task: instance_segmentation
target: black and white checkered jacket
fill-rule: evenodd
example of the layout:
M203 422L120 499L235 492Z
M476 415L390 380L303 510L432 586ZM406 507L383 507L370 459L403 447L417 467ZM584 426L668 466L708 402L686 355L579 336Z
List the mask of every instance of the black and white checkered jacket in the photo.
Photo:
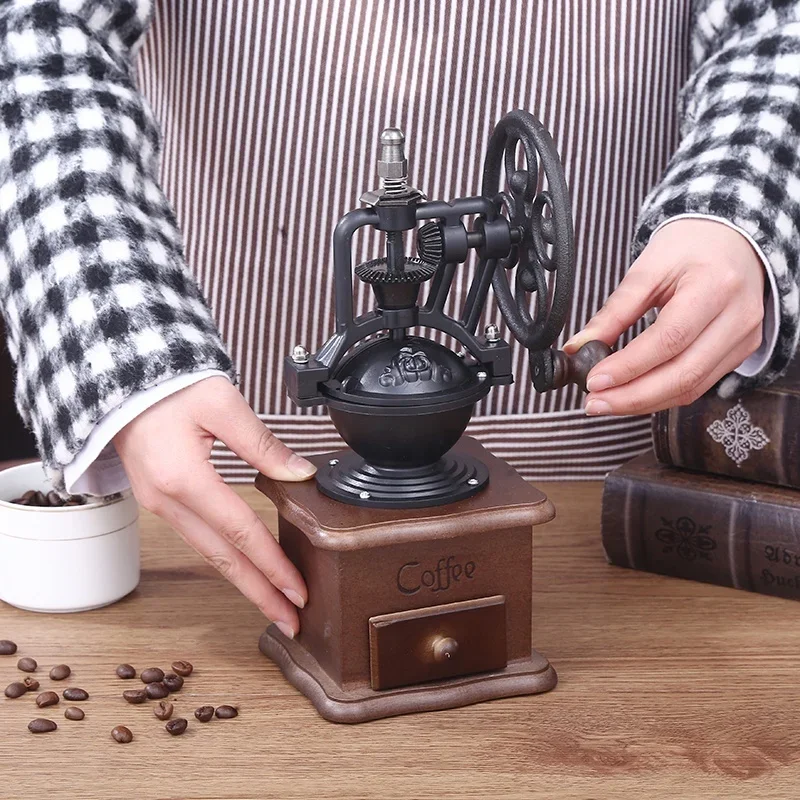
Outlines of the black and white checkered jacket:
M0 298L18 371L17 398L20 411L37 436L43 458L57 481L98 421L132 394L176 375L211 368L234 372L200 291L187 272L174 216L158 184L158 132L151 113L133 83L131 61L152 13L151 0L0 0ZM728 219L753 237L769 260L780 291L781 322L778 342L770 363L752 380L729 376L725 390L775 379L796 348L798 329L798 225L800 221L800 97L800 0L696 0L693 13L692 75L682 95L684 127L682 143L659 186L650 195L642 212L634 247L637 254L661 222L684 213L704 213Z

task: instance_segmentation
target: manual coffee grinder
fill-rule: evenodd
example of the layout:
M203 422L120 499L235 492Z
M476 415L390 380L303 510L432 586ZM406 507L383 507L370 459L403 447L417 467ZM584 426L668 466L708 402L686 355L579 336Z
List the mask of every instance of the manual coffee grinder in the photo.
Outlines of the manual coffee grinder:
M563 327L573 290L573 233L568 191L558 155L549 133L531 114L518 110L507 114L492 131L485 160L481 195L449 201L429 201L408 183L403 134L395 128L382 131L378 169L384 185L360 198L365 207L346 213L333 235L336 333L312 356L300 345L284 363L289 396L301 407L325 404L348 449L311 458L319 469L315 481L283 484L259 474L255 485L278 506L280 544L307 581L310 601L300 613L301 634L289 640L272 624L261 637L260 647L327 720L357 722L412 712L449 708L501 697L545 692L557 685L556 673L545 657L532 648L532 527L551 520L556 512L547 497L464 433L476 404L495 386L512 383L510 348L494 324L475 334L491 287L510 333L529 351L532 381L539 392L574 382L584 388L588 371L611 351L604 343L591 342L572 357L551 348ZM385 255L352 268L353 234L367 225L385 234ZM461 311L449 314L447 301L457 270L464 269L474 250L471 284ZM354 317L352 272L374 290L375 310ZM461 345L458 353L412 330L438 330ZM417 257L407 257L405 235L415 230Z

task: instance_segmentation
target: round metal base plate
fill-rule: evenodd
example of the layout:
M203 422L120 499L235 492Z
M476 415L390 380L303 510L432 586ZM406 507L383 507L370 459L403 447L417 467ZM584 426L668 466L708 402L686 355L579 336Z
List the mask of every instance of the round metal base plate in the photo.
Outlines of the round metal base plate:
M361 457L349 450L337 453L318 472L316 478L318 487L323 494L336 500L357 506L379 508L419 508L443 505L474 496L488 484L489 474L487 467L479 460L466 455L447 454L436 463L424 467L405 469L378 468L365 462Z

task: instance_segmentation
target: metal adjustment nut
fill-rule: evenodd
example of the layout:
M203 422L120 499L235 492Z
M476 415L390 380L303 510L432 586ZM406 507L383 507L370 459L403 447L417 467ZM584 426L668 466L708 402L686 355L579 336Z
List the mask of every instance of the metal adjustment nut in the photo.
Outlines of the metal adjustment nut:
M498 326L494 324L488 324L486 327L484 332L486 340L490 343L495 343L500 341L500 332Z
M404 151L405 136L399 128L385 128L380 135L380 151L378 163L378 175L382 178L398 179L407 177L407 161Z
M299 364L304 364L308 363L309 359L309 354L306 348L301 345L296 345L293 349L291 357L293 362Z

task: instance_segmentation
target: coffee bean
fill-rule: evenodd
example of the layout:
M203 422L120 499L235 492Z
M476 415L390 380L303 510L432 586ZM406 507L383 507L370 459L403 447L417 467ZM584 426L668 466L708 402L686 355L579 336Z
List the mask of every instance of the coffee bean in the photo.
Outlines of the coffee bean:
M68 720L79 721L84 719L85 715L84 711L77 707L68 707L65 711L64 715Z
M128 703L135 704L139 704L144 703L148 699L146 691L144 689L140 690L127 690L123 692L123 697Z
M32 677L28 676L23 680L23 684L24 684L28 692L37 691L40 687L39 681Z
M170 692L179 692L182 688L184 684L184 678L173 673L169 673L163 678L163 683Z
M234 718L238 716L238 711L235 707L228 705L222 705L217 708L215 712L217 718L222 719L229 719Z
M146 685L145 690L148 698L155 700L159 700L167 697L170 692L163 682L154 682Z
M19 660L17 665L18 669L24 672L29 673L35 672L38 666L37 663L34 659L28 657L24 657Z
M17 651L17 645L13 641L7 640L0 640L0 655L14 655Z
M48 504L46 495L40 491L36 491L33 497L29 502L29 505L42 507L46 507Z
M111 735L114 740L119 743L124 744L130 743L133 739L133 735L129 728L120 725L112 729Z
M177 718L167 722L165 728L171 735L175 736L182 735L186 730L189 722L183 718Z
M61 497L58 493L52 490L46 494L46 498L48 505L52 507L59 507L63 506L65 501Z
M59 697L54 691L47 691L38 695L36 699L36 704L41 708L59 704Z
M128 664L121 664L117 667L116 672L117 676L122 679L130 679L135 678L137 673L135 669L132 665Z
M20 682L13 682L5 688L5 696L12 699L18 698L25 694L28 690L24 683Z
M38 734L51 732L57 730L57 724L53 721L39 718L31 721L28 725L28 729L31 733Z
M172 662L171 668L173 672L180 676L185 678L192 674L193 670L193 666L190 662L183 660Z
M58 681L68 678L71 674L71 669L68 665L62 664L53 667L50 671L49 676L51 680Z
M208 722L213 718L215 710L213 706L203 706L195 710L194 715L199 721L204 723Z
M76 702L85 701L89 699L89 693L80 688L75 688L71 687L63 691L62 695L65 700Z
M24 505L29 505L34 498L36 494L36 490L27 490L21 497L11 502Z
M174 708L173 704L167 701L162 700L156 704L154 708L154 715L159 719L163 721L169 720L173 714Z
M149 668L142 671L140 676L143 683L148 684L162 681L165 675L163 671L159 668L155 667L153 668Z

